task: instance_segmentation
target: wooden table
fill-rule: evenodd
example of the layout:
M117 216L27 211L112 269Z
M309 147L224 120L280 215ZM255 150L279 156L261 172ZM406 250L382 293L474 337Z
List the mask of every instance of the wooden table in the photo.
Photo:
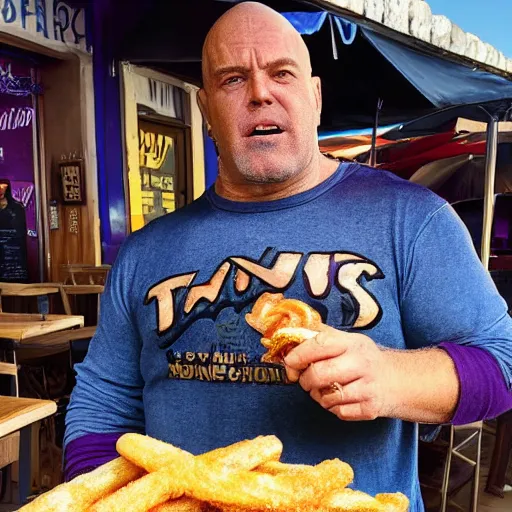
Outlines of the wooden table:
M0 348L12 354L12 365L22 361L64 353L70 351L70 343L77 339L91 338L94 333L90 328L84 328L84 317L79 315L50 315L11 313L0 313Z
M57 408L56 403L50 400L43 400L5 396L0 396L0 439L14 433L20 431L19 474L18 499L20 504L25 503L31 491L31 425L36 422L50 416L56 412Z
M84 323L84 317L80 315L46 315L22 313L0 313L0 338L12 340L14 344L20 346L37 345L38 340L42 341L46 335L64 331L78 327L83 327Z
M42 294L49 294L58 293L60 290L60 283L12 283L2 282L0 285L0 294L6 296L23 296L27 297L32 296L38 296Z
M51 400L44 400L13 397L0 395L0 438L20 430L29 425L54 414L57 409L56 403Z

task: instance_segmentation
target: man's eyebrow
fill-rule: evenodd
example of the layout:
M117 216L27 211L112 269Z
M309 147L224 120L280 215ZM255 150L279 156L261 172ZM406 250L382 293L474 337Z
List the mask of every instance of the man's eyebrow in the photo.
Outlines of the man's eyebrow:
M214 75L217 77L221 77L231 73L237 73L246 74L250 73L250 68L243 66L226 66L215 70ZM290 66L298 69L299 67L298 63L294 60L290 58L282 58L269 62L263 66L264 69L275 68L283 66Z
M225 66L227 67L222 67L216 70L215 69L214 75L218 77L221 77L227 74L234 73L239 73L246 74L250 72L249 68L242 66Z
M286 58L281 58L270 62L265 65L264 68L266 69L271 68L275 68L283 66L289 66L297 68L299 68L299 64L293 59L284 57Z

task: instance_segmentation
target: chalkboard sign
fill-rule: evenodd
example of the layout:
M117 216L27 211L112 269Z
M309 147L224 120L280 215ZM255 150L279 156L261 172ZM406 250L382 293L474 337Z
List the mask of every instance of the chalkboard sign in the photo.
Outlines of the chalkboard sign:
M17 236L15 230L0 230L0 281L7 282L28 282L27 247L25 238Z

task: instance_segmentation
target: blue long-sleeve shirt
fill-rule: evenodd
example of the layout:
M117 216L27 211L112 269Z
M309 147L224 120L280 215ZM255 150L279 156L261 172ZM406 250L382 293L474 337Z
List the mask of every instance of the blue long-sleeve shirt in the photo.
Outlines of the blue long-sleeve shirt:
M261 335L249 327L243 317L265 290L306 301L320 312L324 321L335 328L362 332L382 346L404 349L424 348L446 342L483 348L495 358L509 387L512 375L512 324L504 301L478 260L467 231L450 206L431 192L386 173L354 164L342 164L332 177L309 191L279 201L243 203L226 200L210 189L194 204L153 222L127 240L109 276L101 307L100 323L84 363L77 366L77 382L68 411L65 443L89 433L138 431L172 443L196 454L260 434L276 434L284 443L283 461L311 464L337 456L353 466L355 473L354 487L371 494L401 491L411 499L411 512L423 510L417 472L417 424L382 417L372 422L343 422L317 404L297 385L286 384L283 368L260 361L265 350L260 341Z

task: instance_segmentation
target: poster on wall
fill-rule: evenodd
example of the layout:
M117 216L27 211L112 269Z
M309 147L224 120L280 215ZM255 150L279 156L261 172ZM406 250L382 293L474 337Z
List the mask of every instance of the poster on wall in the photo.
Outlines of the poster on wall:
M154 131L139 129L139 161L141 176L141 187L142 211L145 224L156 218L176 210L175 197L175 186L176 160L174 139L168 135Z
M63 203L74 204L83 204L85 201L84 187L83 170L83 160L73 160L59 163L60 168L61 182L63 198Z

